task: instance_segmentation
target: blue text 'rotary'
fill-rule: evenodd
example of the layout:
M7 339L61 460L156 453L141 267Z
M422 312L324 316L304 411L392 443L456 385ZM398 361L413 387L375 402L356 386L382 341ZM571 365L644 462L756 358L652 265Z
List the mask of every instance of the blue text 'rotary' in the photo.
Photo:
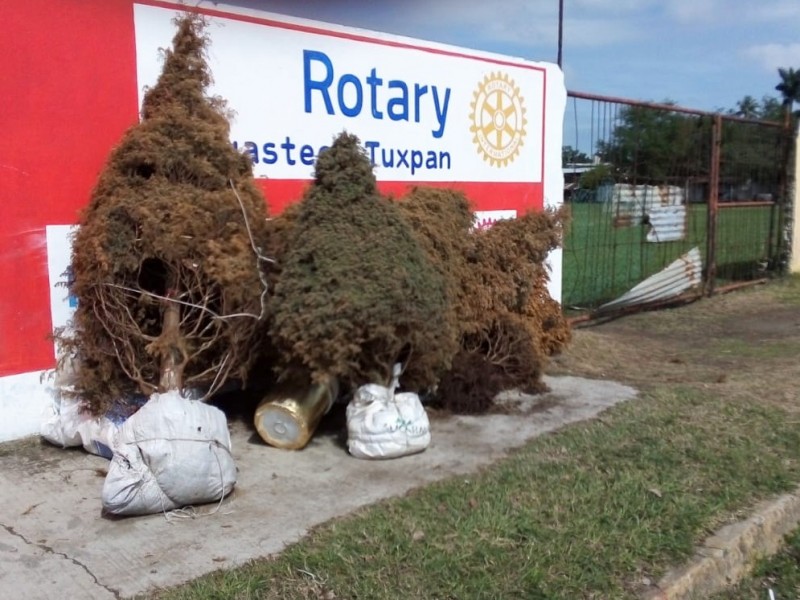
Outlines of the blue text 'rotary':
M421 122L426 113L434 116L437 127L431 130L433 138L441 138L444 134L451 89L446 87L442 96L437 86L417 83L409 84L399 78L386 81L378 75L378 69L374 66L363 79L353 73L336 74L330 57L321 51L303 50L305 113L312 113L316 103L322 102L328 115L341 114L348 117L355 117L362 113L366 99L372 118L380 120L387 118L393 121L408 121Z

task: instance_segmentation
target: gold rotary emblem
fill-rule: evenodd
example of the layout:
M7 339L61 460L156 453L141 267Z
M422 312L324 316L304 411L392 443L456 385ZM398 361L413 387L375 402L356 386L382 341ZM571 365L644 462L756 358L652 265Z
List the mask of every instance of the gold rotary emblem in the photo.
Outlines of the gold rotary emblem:
M514 82L509 76L498 72L487 75L474 92L470 117L471 123L470 130L473 134L473 140L479 153L492 165L500 167L505 166L514 160L523 144L526 123L524 100Z

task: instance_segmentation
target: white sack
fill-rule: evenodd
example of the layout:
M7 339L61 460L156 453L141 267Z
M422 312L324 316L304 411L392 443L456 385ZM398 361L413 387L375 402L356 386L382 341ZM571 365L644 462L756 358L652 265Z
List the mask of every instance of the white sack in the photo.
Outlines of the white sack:
M124 410L110 412L104 416L96 417L83 410L79 399L63 394L59 387L55 386L50 391L54 399L40 427L40 435L49 442L64 448L82 446L87 452L111 459L113 441L121 424L128 417ZM136 409L136 405L125 406L129 413Z
M390 387L371 384L360 387L347 407L348 449L350 454L358 458L378 459L400 457L424 451L430 443L430 429L428 417L417 394L413 393L393 393L397 386L398 369L395 369L395 378Z
M88 414L82 412L78 400L66 398L56 398L49 408L40 428L40 433L48 442L65 448L83 445L79 429L82 423L91 418Z
M151 400L121 426L114 444L114 453L102 491L103 508L107 513L119 515L137 515L168 511L176 508L219 500L231 492L236 482L236 469L231 452L231 442L225 415L217 408L197 401L184 399L176 392L152 396Z

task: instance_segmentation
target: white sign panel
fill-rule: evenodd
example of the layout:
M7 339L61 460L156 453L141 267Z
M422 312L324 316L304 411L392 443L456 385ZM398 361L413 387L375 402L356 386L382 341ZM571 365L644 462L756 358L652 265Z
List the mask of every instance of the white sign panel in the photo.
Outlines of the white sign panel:
M64 225L48 225L46 228L47 260L50 289L50 302L52 324L53 330L66 326L71 319L77 305L77 299L69 294L67 286L69 282L72 247L71 238L76 226Z
M231 134L235 146L251 151L257 178L305 179L311 176L315 156L343 129L359 137L376 167L377 178L390 181L543 182L545 127L560 131L563 111L549 121L545 116L545 87L554 83L562 87L560 71L546 65L479 53L473 56L460 49L381 34L373 34L219 5L210 13L207 31L210 36L209 61L215 82L210 92L224 97L236 114ZM154 85L160 72L159 48L168 46L175 32L173 9L135 4L135 17L139 88Z

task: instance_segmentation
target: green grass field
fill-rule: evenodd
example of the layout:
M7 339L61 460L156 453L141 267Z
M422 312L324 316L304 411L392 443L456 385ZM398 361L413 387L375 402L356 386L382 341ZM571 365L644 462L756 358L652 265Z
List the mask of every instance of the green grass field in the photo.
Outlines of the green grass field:
M681 241L657 243L646 242L647 225L615 227L612 205L607 203L570 204L572 218L564 240L563 285L563 303L566 308L592 308L617 297L645 279L659 271L695 246L699 247L705 268L707 256L707 204L691 204L687 216L686 237ZM751 279L759 275L759 264L770 256L770 219L776 217L777 212L770 207L741 207L731 204L720 208L717 226L718 234L716 247L718 282Z

